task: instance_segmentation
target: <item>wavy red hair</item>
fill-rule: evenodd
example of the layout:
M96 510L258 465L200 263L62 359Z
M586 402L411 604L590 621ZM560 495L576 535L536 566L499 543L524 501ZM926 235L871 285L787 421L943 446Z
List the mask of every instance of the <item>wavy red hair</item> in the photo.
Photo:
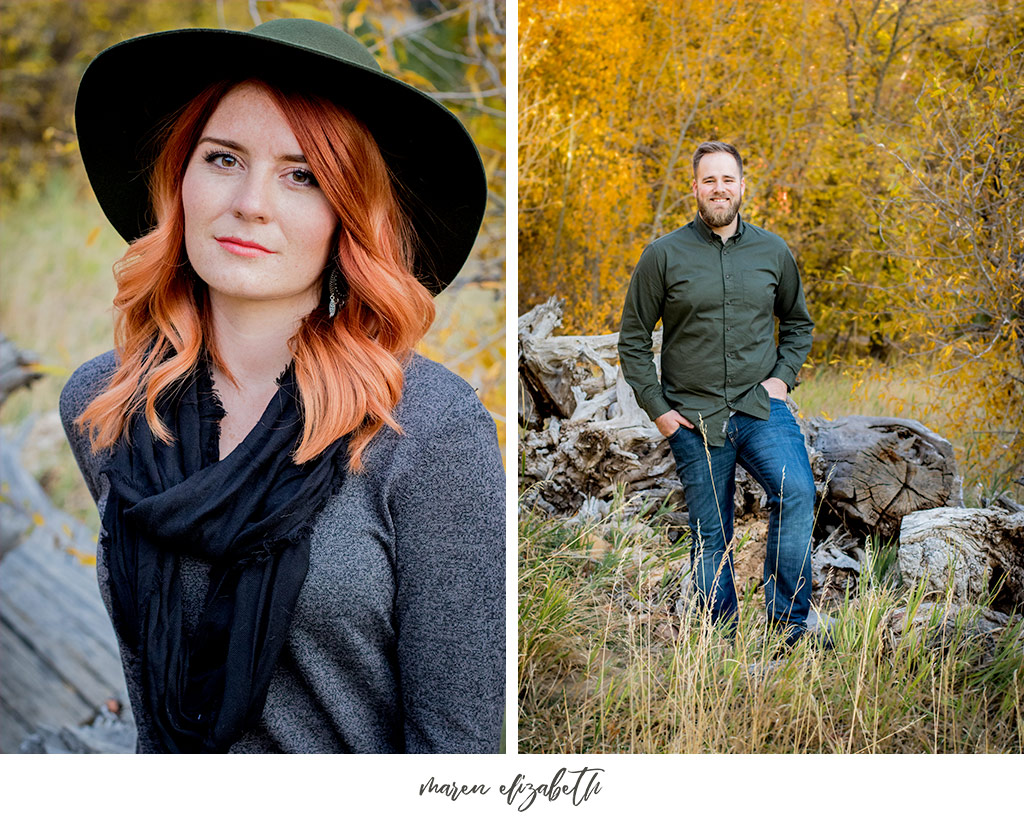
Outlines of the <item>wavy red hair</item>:
M314 458L338 438L349 434L350 469L360 471L364 449L385 424L400 432L392 413L402 394L404 364L433 321L435 309L431 295L412 273L413 241L410 225L402 212L388 168L369 130L355 117L326 99L279 89L260 80L250 80L271 96L288 122L322 190L340 221L335 255L348 286L347 302L332 319L322 305L310 312L290 342L305 424L293 458L299 464ZM114 267L116 294L115 344L119 363L105 390L87 406L77 424L87 426L93 450L108 448L127 433L126 424L133 415L143 412L153 433L167 444L173 437L156 412L156 399L192 372L205 348L214 364L231 377L218 354L205 285L191 273L185 249L182 186L185 169L206 124L222 98L238 83L226 81L211 85L186 105L160 135L160 148L151 172L150 188L155 228L132 244Z

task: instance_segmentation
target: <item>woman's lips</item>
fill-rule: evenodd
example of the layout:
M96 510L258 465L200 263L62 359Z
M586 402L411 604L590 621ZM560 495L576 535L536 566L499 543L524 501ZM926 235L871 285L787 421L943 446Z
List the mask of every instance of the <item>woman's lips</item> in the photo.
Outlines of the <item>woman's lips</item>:
M248 241L233 237L217 237L216 240L223 248L233 254L246 257L260 257L273 254L271 251L252 241Z

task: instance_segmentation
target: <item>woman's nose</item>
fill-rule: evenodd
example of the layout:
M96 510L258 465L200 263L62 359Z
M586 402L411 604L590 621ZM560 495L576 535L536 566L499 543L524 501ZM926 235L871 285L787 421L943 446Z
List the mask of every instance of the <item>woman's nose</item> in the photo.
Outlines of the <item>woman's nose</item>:
M244 220L265 223L270 219L272 197L269 188L269 184L258 173L248 173L236 189L234 201L232 205L235 216Z

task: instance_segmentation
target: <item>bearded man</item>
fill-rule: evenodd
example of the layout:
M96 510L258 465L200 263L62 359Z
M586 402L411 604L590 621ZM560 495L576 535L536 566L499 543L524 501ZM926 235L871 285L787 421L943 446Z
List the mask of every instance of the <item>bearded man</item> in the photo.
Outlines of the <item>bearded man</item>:
M671 446L686 499L692 543L691 564L698 604L732 633L738 608L731 553L736 463L742 465L766 492L770 514L764 580L767 617L791 645L805 632L811 588L810 552L815 490L803 437L785 400L811 347L813 324L808 314L797 265L785 242L775 234L744 222L739 213L745 186L740 153L734 146L717 141L701 143L693 156L693 188L699 212L690 223L648 244L633 273L623 309L618 349L623 372L638 401ZM664 329L660 381L652 356L652 331L660 318ZM777 344L774 318L779 320Z

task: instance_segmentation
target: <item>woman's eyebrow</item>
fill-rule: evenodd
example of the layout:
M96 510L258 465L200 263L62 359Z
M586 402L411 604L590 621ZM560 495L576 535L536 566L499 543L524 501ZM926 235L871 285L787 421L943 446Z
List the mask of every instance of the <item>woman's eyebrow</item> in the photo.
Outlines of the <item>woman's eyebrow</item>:
M199 140L199 144L208 143L214 143L236 151L242 152L246 151L245 147L238 143L232 140L208 136L204 136ZM291 154L289 155L282 155L277 159L286 161L307 164L307 160L303 154Z
M208 143L214 143L238 151L245 151L245 148L240 144L231 140L208 136L204 136L199 140L199 144Z

